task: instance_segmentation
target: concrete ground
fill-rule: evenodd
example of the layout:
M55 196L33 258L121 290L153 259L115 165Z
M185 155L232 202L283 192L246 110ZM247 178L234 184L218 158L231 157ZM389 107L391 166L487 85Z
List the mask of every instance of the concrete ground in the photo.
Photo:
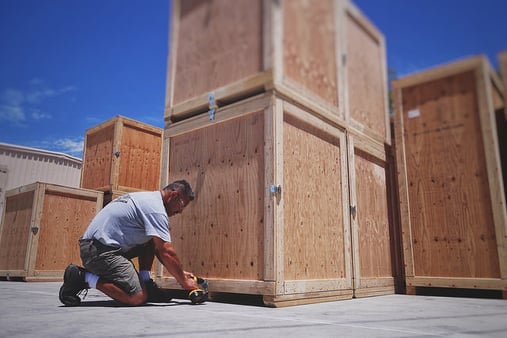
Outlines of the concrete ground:
M122 307L95 289L90 291L80 307L65 307L57 300L60 283L22 282L0 281L0 337L223 337L430 337L507 337L507 301L499 299L458 298L426 296L391 295L281 308L270 308L257 306L209 302L202 305L194 305L182 300L164 304L150 304L140 307Z

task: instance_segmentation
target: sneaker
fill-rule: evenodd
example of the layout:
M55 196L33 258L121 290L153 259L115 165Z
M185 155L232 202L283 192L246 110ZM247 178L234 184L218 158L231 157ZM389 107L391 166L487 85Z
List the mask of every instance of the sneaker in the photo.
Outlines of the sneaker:
M170 302L173 297L172 292L169 290L158 287L158 285L152 280L154 279L149 279L151 280L145 281L145 286L147 293L148 297L147 298L147 302L158 303L163 303Z
M89 287L85 280L85 269L72 264L71 264L65 269L64 276L64 282L60 289L59 294L59 298L62 303L67 306L76 306L80 304L81 300L79 296L83 290L87 290Z

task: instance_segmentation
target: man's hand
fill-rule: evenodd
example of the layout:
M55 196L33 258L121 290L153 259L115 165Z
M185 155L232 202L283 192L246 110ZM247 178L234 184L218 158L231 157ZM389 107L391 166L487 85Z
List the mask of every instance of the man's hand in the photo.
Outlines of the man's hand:
M185 278L187 279L183 282L185 283L180 284L182 288L183 288L186 290L193 291L191 290L199 289L199 287L196 281L192 278Z

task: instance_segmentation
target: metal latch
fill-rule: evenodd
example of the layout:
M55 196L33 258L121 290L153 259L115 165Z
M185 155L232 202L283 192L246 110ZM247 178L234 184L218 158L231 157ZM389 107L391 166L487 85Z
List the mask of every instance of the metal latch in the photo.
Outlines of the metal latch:
M270 193L275 194L280 194L281 192L281 185L277 185L271 184L270 187Z
M210 122L215 120L215 114L216 110L218 107L215 100L215 94L214 92L210 92L208 95L208 105L209 109L208 112Z

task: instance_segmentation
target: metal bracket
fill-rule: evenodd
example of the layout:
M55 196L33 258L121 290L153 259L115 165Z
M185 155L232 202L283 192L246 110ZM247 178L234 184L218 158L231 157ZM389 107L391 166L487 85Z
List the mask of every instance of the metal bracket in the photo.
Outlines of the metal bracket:
M271 184L270 187L270 193L273 194L281 194L281 185L277 185Z
M37 226L32 226L31 229L32 233L35 235L38 233L39 229L39 227Z
M208 105L209 109L208 112L210 122L215 120L215 114L216 110L218 107L215 100L215 94L214 92L210 92L208 95Z
M120 155L120 151L116 151L112 153L114 154L112 155L116 156L117 159Z

